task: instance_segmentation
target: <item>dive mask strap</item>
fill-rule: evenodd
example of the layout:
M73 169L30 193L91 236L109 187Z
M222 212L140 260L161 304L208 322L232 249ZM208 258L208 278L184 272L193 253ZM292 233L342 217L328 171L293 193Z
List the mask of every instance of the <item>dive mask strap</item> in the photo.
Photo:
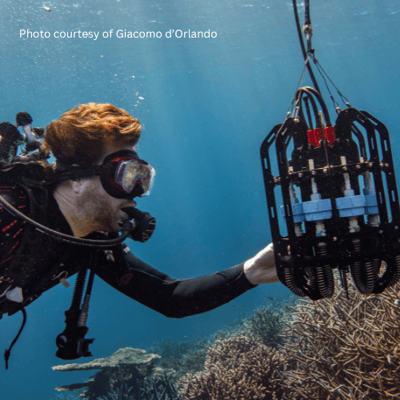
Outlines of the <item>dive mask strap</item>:
M70 165L62 162L62 161L57 160L56 167L56 181L62 181L74 179L83 178L100 175L108 168L104 165L92 165L87 167L75 166Z
M135 151L131 150L123 150L111 154L107 156L101 165L92 165L84 167L77 165L72 165L65 161L63 157L57 158L56 163L56 180L61 181L73 179L84 178L103 174L109 171L112 167L107 163L117 156L127 156L139 159L138 155Z

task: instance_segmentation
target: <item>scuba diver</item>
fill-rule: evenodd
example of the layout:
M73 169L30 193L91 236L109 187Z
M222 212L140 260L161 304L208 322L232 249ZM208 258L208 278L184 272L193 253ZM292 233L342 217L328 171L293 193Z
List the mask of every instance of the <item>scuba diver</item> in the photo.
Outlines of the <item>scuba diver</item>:
M139 158L135 148L141 134L141 124L127 112L110 104L89 103L73 108L47 126L40 152L55 156L56 162L51 164L41 157L30 156L16 157L7 162L0 163L0 241L2 248L0 256L0 316L5 313L12 315L19 311L24 313L24 322L17 336L5 354L6 368L11 348L20 334L26 320L25 307L60 282L68 286L66 278L78 273L71 307L66 313L66 329L57 338L57 356L63 359L73 359L91 355L88 348L93 339L84 339L87 332L86 321L91 287L95 274L123 294L168 317L180 318L209 311L228 302L259 284L278 282L272 245L269 245L252 258L235 266L210 275L191 279L173 279L136 257L122 241L128 237L143 242L150 237L155 227L155 219L148 214L137 210L134 198L149 195L156 172L150 164ZM90 275L83 304L81 305L86 276L90 269Z
M38 156L42 143L38 140L44 137L44 129L40 127L31 128L33 127L31 125L33 121L29 113L23 111L16 114L16 124L12 124L8 122L4 122L0 123L0 160L7 161L11 158L17 155L18 147L22 145L26 147L25 148L22 153L25 154L37 151L36 156ZM24 133L21 135L17 128L21 126Z

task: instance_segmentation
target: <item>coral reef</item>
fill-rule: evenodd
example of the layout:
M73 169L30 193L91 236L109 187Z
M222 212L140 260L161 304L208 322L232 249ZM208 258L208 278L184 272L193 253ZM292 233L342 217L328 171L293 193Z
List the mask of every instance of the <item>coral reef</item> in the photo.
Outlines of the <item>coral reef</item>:
M186 341L182 342L166 341L159 346L167 365L176 367L180 372L188 370L193 372L182 377L178 383L180 400L302 400L306 399L331 400L391 400L400 398L400 285L395 286L378 295L363 296L349 283L349 300L342 289L337 288L333 298L314 302L307 299L298 300L291 313L288 305L283 305L281 311L277 311L274 305L258 309L253 315L241 321L241 325L216 333L213 337L196 342ZM105 399L143 399L139 395L147 392L133 383L133 376L143 382L143 376L156 376L157 372L162 375L162 370L153 365L160 357L151 353L148 366L126 365L120 362L125 358L121 353L119 357L97 360L89 365L104 368L96 376L98 386L105 382L108 389L100 394ZM172 400L175 395L172 390L164 400ZM163 390L154 399L162 399ZM90 386L87 382L74 387ZM84 395L92 400L94 393ZM148 354L141 350L135 350L143 355ZM148 388L148 399L152 392ZM88 369L87 365L79 369ZM201 372L194 372L201 367Z
M246 318L243 322L243 328L241 332L247 336L254 336L260 338L265 345L275 348L279 348L283 344L284 339L281 335L284 328L284 320L289 317L297 300L294 296L291 296L281 302L271 298L272 302L263 305L257 308L250 317Z
M156 367L155 365L160 356L156 354L147 353L145 350L129 348L124 348L119 350L109 357L95 360L89 363L81 364L70 364L53 367L53 370L62 371L95 370L100 370L86 382L74 384L56 388L57 391L70 390L74 391L80 389L85 388L85 390L80 396L90 400L94 400L111 392L115 389L123 384L135 388L146 377L153 377L165 375L166 371Z
M187 339L183 340L175 339L167 339L153 345L150 351L160 355L161 357L157 364L163 368L171 368L176 372L176 376L179 377L187 373L200 371L204 368L204 364L208 348L210 347L210 341L207 339Z
M281 400L285 390L280 384L281 378L277 371L282 369L286 362L284 354L273 348L263 345L260 339L244 336L237 336L221 341L217 341L209 350L206 360L204 372L194 374L190 374L179 381L179 390L181 398L187 400L237 400L241 399L252 400Z
M284 328L283 319L292 312L296 299L293 295L288 298L283 300L277 300L271 297L267 299L269 301L256 309L249 317L239 316L238 319L209 337L197 339L167 339L153 345L148 351L161 355L158 365L164 368L171 368L175 370L177 379L188 373L194 373L203 370L208 350L218 341L225 340L231 337L245 335L261 339L263 343L271 347L277 348L282 344L283 339L280 335Z
M105 396L99 398L98 400L178 400L177 391L167 377L162 378L144 379L140 384L135 387L129 387L125 384L124 384L110 392Z
M80 399L79 394L79 392L58 392L60 393L56 393L52 400L78 400Z
M351 285L348 301L341 289L332 299L315 302L301 300L284 334L286 341L285 350L289 358L297 362L298 368L284 374L285 385L292 388L299 394L300 398L314 398L332 400L341 400L376 399L383 400L400 398L400 307L399 284L379 295L363 296Z
M383 294L364 297L350 284L348 301L342 289L337 289L334 298L315 302L301 299L293 310L293 316L285 322L286 327L281 334L282 345L277 349L266 346L250 334L217 342L208 352L204 371L186 376L179 381L181 400L219 400L256 399L297 400L304 399L333 400L390 400L400 398L400 285L387 289ZM256 317L261 324L266 319Z

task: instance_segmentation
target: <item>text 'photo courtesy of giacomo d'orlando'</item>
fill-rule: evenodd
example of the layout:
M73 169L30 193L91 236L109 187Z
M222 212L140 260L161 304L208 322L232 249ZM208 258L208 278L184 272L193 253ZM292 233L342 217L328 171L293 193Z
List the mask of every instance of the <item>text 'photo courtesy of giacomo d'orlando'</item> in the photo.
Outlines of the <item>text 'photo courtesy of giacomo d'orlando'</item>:
M217 32L210 29L205 30L177 29L171 29L164 31L132 31L125 29L112 29L101 31L84 31L80 30L60 31L33 30L28 28L19 30L19 37L22 39L48 39L52 38L59 39L84 39L95 40L116 38L119 39L159 39L163 38L170 39L216 39L218 35Z

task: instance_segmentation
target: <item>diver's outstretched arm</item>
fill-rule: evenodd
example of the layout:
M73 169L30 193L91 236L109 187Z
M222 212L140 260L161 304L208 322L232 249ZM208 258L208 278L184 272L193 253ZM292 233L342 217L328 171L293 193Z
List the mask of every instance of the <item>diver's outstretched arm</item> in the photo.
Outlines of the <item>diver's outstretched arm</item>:
M119 284L125 279L117 279L115 272L118 266L104 264L95 271L99 277L124 294L154 310L168 317L179 318L206 312L227 303L255 286L245 276L243 263L231 268L217 272L213 274L190 279L174 279L145 263L130 252L124 256L128 264L128 270L131 276L128 283L123 285Z

